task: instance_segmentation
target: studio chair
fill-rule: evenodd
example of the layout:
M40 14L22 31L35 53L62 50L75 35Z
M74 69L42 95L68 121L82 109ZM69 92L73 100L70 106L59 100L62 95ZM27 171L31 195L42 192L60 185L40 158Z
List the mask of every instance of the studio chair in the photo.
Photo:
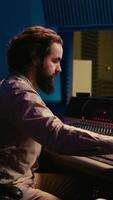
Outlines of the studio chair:
M17 187L12 185L6 184L0 184L0 200L20 200L23 196L22 191Z

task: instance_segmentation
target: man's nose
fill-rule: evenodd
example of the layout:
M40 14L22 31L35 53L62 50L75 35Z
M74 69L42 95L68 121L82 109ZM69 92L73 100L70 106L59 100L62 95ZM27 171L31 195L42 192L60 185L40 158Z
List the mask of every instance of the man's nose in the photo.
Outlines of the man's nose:
M57 64L56 72L59 73L62 71L60 63L58 66Z

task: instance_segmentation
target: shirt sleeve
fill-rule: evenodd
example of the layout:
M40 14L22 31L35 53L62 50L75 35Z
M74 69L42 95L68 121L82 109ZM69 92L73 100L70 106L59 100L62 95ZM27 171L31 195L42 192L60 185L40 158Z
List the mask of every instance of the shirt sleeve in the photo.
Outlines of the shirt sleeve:
M111 136L106 136L102 135L89 131L72 126L64 124L61 120L52 113L42 100L39 95L34 92L25 92L18 94L13 97L13 106L12 110L14 110L14 112L12 112L12 120L15 121L15 124L18 128L21 134L25 135L23 136L31 137L36 141L49 150L55 153L58 153L64 155L88 155L92 154L113 152L113 137Z

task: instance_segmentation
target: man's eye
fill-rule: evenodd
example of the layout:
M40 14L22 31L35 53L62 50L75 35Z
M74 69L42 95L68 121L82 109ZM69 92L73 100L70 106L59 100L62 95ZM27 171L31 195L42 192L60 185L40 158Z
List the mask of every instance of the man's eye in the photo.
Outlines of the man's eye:
M58 63L60 61L58 60L53 60L54 63Z

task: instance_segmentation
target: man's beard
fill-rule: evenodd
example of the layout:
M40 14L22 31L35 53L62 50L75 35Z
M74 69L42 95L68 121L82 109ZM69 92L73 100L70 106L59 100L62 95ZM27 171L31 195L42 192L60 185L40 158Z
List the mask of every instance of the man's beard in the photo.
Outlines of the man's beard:
M41 71L38 70L36 79L38 87L44 92L48 94L51 94L54 90L55 85L54 78L53 76L48 76L50 75L45 74L43 70L44 70L43 67L39 70Z

